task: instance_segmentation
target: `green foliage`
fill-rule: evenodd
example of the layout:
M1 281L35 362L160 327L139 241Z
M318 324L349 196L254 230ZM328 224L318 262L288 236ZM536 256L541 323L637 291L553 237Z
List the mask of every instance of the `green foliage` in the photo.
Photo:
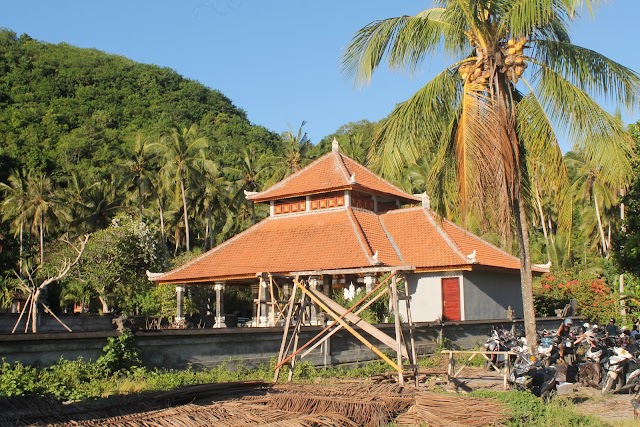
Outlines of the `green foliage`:
M107 345L103 348L104 354L98 358L96 364L105 374L110 375L121 372L127 372L132 368L137 366L140 362L138 351L134 344L134 337L131 332L125 329L119 337L109 337Z
M569 271L561 271L547 274L539 280L534 289L536 313L541 316L555 316L555 310L563 308L572 299L576 299L578 304L578 315L599 323L606 323L610 317L618 317L619 311L618 303L619 295L607 284L605 279L587 274L582 274Z
M393 322L392 314L389 311L389 299L388 295L384 295L359 314L358 316L369 323L373 324L387 322ZM363 287L356 290L353 299L346 299L342 291L333 293L333 300L345 308L350 308L365 295L366 291ZM362 302L359 307L364 305L376 296L374 295ZM354 312L358 310L355 308Z
M621 228L620 232L616 234L614 242L614 256L616 261L624 271L631 273L640 278L640 156L640 121L635 124L630 126L630 131L636 143L636 160L634 164L634 178L623 200L626 210L624 223Z
M0 367L0 396L16 396L25 394L38 392L38 373L36 369L30 366L25 366L18 362L13 365L6 362L3 357Z

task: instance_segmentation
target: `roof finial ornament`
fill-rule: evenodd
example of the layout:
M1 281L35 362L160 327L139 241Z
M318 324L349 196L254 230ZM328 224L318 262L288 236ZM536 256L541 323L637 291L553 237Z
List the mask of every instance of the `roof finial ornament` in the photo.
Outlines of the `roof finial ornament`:
M474 248L473 252L467 255L466 254L466 258L472 263L476 263L477 262L476 257L476 251Z
M372 257L373 264L377 265L380 264L379 255L378 251L376 250Z
M356 176L355 178L356 173L354 171L349 178L348 180L349 184L353 184L352 185L356 183Z
M339 152L339 144L335 136L332 142L332 152L337 153Z
M427 194L426 192L425 192L421 194L422 200L422 207L427 209L431 209L431 203L430 198Z

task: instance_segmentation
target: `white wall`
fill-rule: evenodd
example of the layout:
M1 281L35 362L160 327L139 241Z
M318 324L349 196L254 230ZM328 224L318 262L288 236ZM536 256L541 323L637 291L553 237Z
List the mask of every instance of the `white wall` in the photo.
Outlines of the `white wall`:
M430 273L408 274L407 279L408 293L411 297L411 313L413 322L429 322L439 320L442 316L442 304L441 281L442 277L457 277L460 279L461 305L461 315L463 321L465 312L464 301L464 283L461 272L452 272L450 273ZM401 300L400 311L403 320L407 320L406 311L406 306Z

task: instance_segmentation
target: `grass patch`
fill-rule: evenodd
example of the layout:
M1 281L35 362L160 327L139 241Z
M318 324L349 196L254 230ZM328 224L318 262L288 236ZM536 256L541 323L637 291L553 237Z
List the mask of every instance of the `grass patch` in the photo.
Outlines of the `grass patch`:
M611 425L595 417L579 414L571 400L557 398L548 403L544 402L530 393L521 391L502 392L479 390L471 393L470 395L476 397L493 398L503 403L510 409L511 417L504 424L508 426L522 427L606 427Z

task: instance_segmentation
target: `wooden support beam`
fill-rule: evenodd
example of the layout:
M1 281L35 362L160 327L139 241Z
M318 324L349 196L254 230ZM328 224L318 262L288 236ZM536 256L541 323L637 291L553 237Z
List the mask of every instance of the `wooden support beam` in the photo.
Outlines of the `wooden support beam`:
M31 292L28 297L17 321L11 333L14 334L19 325L20 322L28 306L30 306L30 301L33 295Z
M333 319L339 323L353 335L357 339L380 357L395 370L401 373L402 372L400 367L377 348L368 341L347 323L340 316L336 314L324 303L325 301L315 292L298 283L297 286L314 302L326 311ZM326 298L323 294L322 297Z
M326 332L330 329L334 328L331 332L314 344L313 346L300 356L300 359L304 358L312 351L324 342L331 336L341 329L342 325L328 325L298 350L300 352L313 343ZM339 317L342 319L355 308L363 302L384 285L390 278L387 278L359 300L355 304ZM360 313L388 291L385 289L357 311L356 315Z
M296 289L295 286L290 298L287 315L286 318L283 332L283 336L279 353L277 367L276 365L274 376L274 382L277 382L279 374L279 370L281 365L281 361L283 360L284 356L286 343L294 307L296 294Z
M333 335L342 329L342 325L338 324L329 325L308 343L307 344L311 343L329 329L333 328L330 332L303 353L300 358L302 359ZM356 311L355 314L358 315L370 306L389 291L385 288L377 295ZM368 295L375 292L379 287L385 284L384 282L380 284L370 293ZM348 310L351 310L359 304L358 303ZM344 319L344 315L340 317ZM363 297L364 300L368 297Z
M404 385L404 377L402 367L402 350L403 348L401 340L401 328L399 312L396 275L394 273L390 286L391 290L390 295L390 302L392 306L394 314L395 333L396 343L397 363L400 368L398 371L398 383L402 388Z
M388 335L369 323L352 313L349 313L346 309L336 302L330 299L323 294L317 292L317 298L321 300L326 306L339 315L344 315L346 320L354 325L359 327L366 332L390 348L396 351L396 341ZM408 358L407 351L403 347L400 351L403 357Z

